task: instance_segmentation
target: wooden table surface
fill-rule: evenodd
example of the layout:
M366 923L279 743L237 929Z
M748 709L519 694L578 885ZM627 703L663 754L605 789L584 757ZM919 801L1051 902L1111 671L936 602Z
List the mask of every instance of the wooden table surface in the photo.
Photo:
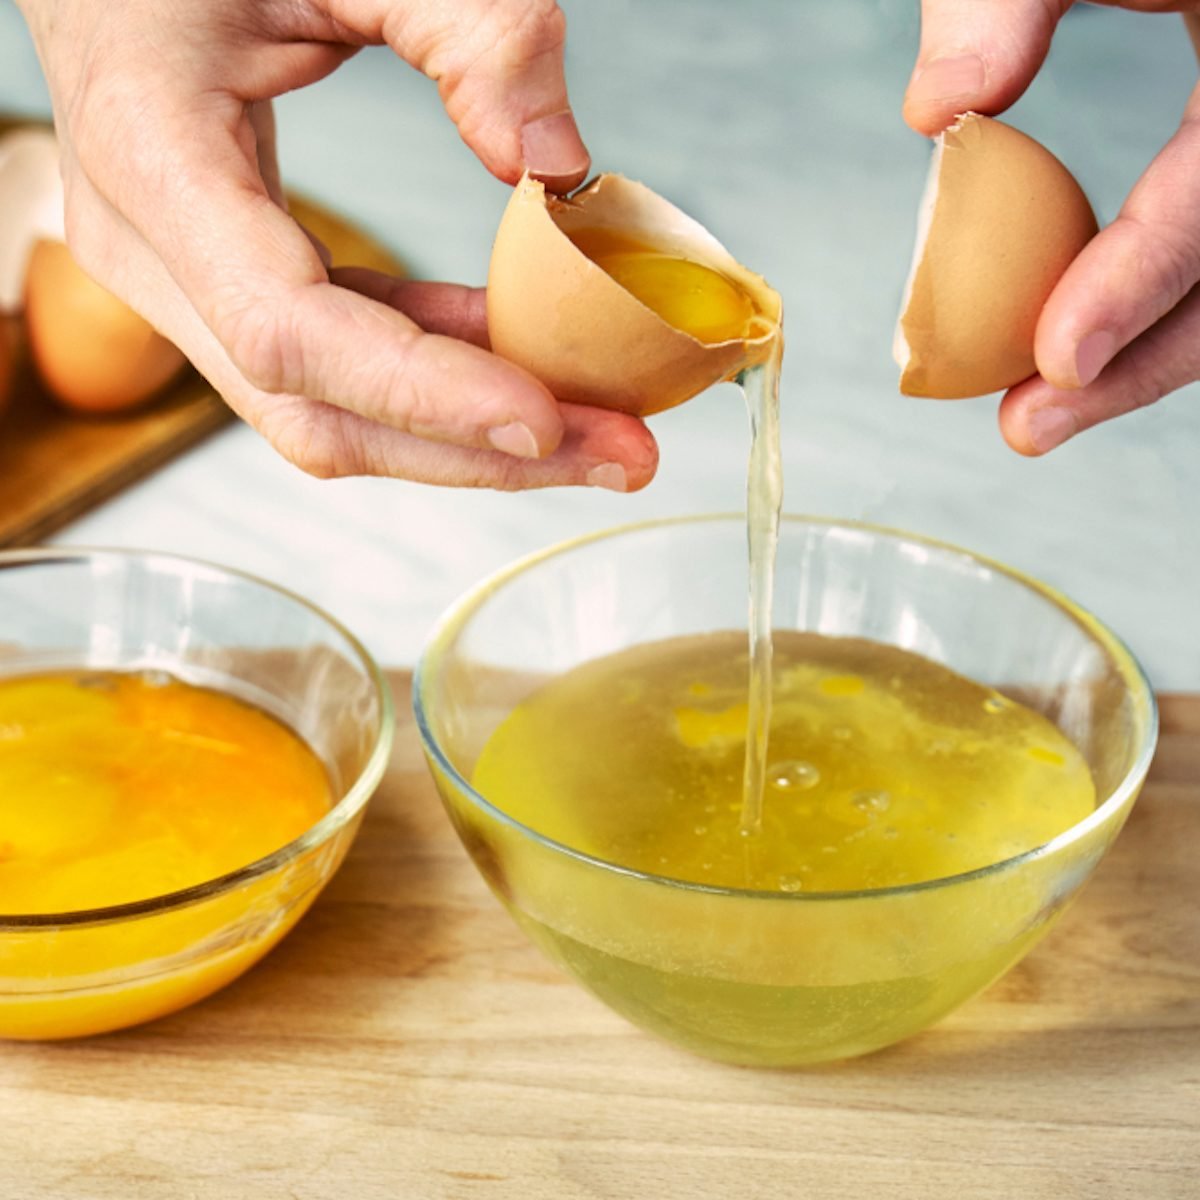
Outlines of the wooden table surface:
M0 1045L0 1196L5 1200L188 1200L506 1198L806 1198L1192 1200L1200 1193L1200 697L1165 698L1163 739L1152 777L1123 835L1078 904L1029 958L992 989L925 1035L865 1059L797 1072L762 1072L710 1064L652 1040L615 1017L540 957L488 894L455 840L427 777L407 711L407 676L394 677L401 727L393 764L346 865L296 931L258 968L206 1003L141 1029L75 1043Z

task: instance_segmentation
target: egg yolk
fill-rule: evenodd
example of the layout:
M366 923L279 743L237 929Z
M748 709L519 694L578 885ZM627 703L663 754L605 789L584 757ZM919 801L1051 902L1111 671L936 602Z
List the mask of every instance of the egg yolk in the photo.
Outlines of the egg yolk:
M669 325L706 344L746 338L759 311L750 295L729 277L708 266L664 252L609 229L579 229L567 233L574 245L626 290Z
M306 830L332 807L331 787L320 760L299 737L273 717L230 696L164 676L116 673L30 675L0 681L0 913L29 913L75 910L144 899L213 879L275 851Z

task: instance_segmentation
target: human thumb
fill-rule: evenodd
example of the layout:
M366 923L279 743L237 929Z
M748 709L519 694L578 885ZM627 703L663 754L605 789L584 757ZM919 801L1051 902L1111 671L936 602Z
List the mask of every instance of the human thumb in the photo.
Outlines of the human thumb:
M454 4L390 5L396 14L410 14L382 24L386 40L397 53L437 82L446 109L463 138L488 169L506 182L515 182L525 169L554 191L568 191L583 181L591 163L569 105L564 70L565 16L551 0L457 0Z
M923 0L920 46L917 62L906 92L903 117L912 128L931 137L945 129L957 115L969 110L991 115L1004 111L1025 91L1046 58L1056 26L1074 0Z

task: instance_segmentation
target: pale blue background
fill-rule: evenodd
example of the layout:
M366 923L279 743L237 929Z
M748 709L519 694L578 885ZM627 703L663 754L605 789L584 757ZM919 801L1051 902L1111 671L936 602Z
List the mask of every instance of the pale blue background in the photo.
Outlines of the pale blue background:
M1200 410L1194 386L1158 406L1089 433L1043 461L1024 461L1001 444L993 399L949 405L900 398L890 352L892 326L907 267L929 148L900 121L899 104L917 42L916 3L909 0L741 0L567 0L571 94L596 166L640 178L690 211L783 292L787 311L784 424L788 510L861 517L957 541L1041 576L1090 606L1133 645L1159 687L1200 690ZM223 433L64 532L57 540L169 548L244 567L304 591L350 624L386 663L411 663L434 617L463 587L516 555L585 530L654 515L741 508L744 483L745 421L737 391L725 386L652 422L664 452L659 479L633 498L583 490L513 496L447 491L376 479L317 482L288 467L245 427ZM381 50L360 54L328 80L278 104L286 181L366 224L423 275L480 284L506 189L483 173L441 112L434 87ZM1179 20L1084 8L1066 20L1045 72L1012 117L1069 162L1105 221L1176 124L1198 71ZM0 108L46 112L47 102L34 55L15 9L0 3Z

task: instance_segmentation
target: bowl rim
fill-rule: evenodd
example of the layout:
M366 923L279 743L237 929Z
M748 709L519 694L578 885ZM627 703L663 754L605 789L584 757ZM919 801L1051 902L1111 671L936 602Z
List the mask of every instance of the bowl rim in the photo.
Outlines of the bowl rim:
M799 513L781 514L780 525L858 532L895 542L905 542L964 559L1003 575L1035 593L1069 617L1109 654L1125 681L1142 724L1140 742L1131 765L1107 797L1082 819L1049 841L1014 856L963 872L911 883L874 888L792 893L713 885L640 871L582 852L537 832L504 812L476 791L453 765L434 734L423 699L449 645L483 604L502 588L538 565L594 543L677 526L736 521L744 527L746 515L738 512L715 512L641 520L593 531L555 543L521 557L484 577L453 602L433 626L421 651L412 678L411 696L416 725L427 757L475 805L506 826L546 848L594 868L657 885L713 895L801 903L893 898L963 884L1000 874L1054 854L1079 841L1120 811L1143 784L1157 746L1160 718L1154 690L1140 662L1123 640L1093 613L1056 588L1027 573L988 556L935 537L855 519Z
M198 884L135 901L53 913L7 914L0 911L0 933L95 926L166 913L189 907L266 876L328 841L358 815L377 787L387 766L395 734L394 703L386 676L364 644L337 618L295 591L243 569L222 565L205 559L171 552L118 547L66 546L0 549L0 572L15 566L103 560L160 564L174 571L235 581L274 593L306 610L341 638L369 679L379 706L379 729L364 766L336 802L319 820L278 849L249 863Z

